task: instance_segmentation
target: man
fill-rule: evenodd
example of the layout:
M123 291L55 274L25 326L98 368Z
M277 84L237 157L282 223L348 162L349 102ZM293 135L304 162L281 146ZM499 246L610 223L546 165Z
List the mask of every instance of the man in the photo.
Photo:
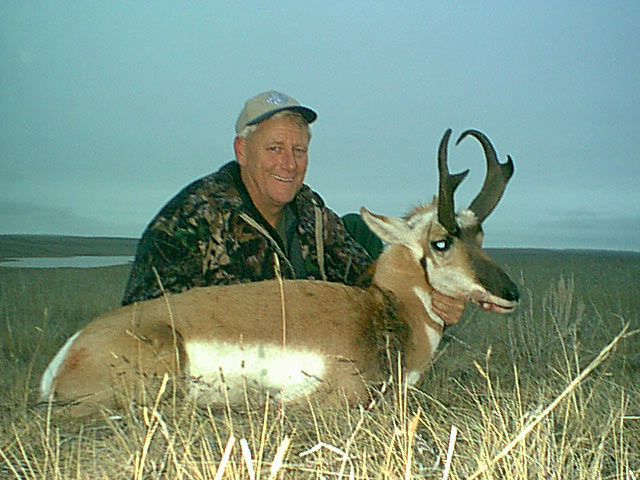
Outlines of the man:
M243 283L275 278L277 270L283 278L315 279L365 286L370 282L369 267L381 249L381 243L357 217L350 216L347 222L358 241L354 240L339 217L325 205L321 197L304 184L311 136L310 125L318 116L314 111L281 92L269 91L248 99L236 122L234 146L236 161L229 162L216 172L194 182L181 191L163 208L146 229L140 242L123 300L123 305L160 296L163 292L176 293L199 286ZM433 308L442 318L458 320L465 303L436 293L433 298Z

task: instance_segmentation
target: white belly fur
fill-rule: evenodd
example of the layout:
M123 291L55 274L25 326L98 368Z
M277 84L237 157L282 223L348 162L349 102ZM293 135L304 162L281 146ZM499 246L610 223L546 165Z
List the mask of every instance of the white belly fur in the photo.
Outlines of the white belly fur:
M325 361L321 355L310 351L271 345L236 345L220 342L187 341L185 345L187 361L185 372L190 381L188 385L189 392L199 404L223 404L228 401L233 404L244 401L245 392L269 393L270 398L292 401L312 393L322 382L326 368Z

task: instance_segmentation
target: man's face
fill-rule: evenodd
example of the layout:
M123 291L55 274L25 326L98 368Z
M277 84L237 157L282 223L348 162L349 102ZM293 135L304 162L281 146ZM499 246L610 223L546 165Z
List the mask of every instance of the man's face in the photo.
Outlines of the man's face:
M309 138L305 129L300 127L293 119L285 117L277 118L272 117L260 123L256 131L247 140L236 136L235 145L236 157L240 165L242 178L255 205L269 223L273 224L283 207L293 199L303 185L308 162L308 150Z

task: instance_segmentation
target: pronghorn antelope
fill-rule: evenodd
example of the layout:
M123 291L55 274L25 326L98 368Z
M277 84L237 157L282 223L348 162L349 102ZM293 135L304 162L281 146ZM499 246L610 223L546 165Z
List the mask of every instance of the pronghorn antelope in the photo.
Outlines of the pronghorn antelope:
M488 170L482 189L468 208L454 213L454 191L468 172L450 175L447 164L447 151L451 130L446 131L438 150L439 194L431 205L415 208L405 219L375 215L362 207L361 214L368 226L388 245L374 266L372 285L367 289L320 281L298 280L272 280L240 285L203 287L119 308L98 317L70 338L47 367L41 381L41 399L71 404L76 414L85 414L99 405L112 407L131 395L141 402L140 384L168 373L197 404L244 403L247 391L291 402L311 396L321 399L337 394L353 402L367 401L370 386L384 380L401 363L405 380L414 385L429 363L447 325L431 309L432 290L476 303L489 312L509 313L518 305L518 288L481 248L483 237L481 224L497 205L514 170L511 158L501 165L492 145L483 133L468 129L457 142L470 135L482 143Z

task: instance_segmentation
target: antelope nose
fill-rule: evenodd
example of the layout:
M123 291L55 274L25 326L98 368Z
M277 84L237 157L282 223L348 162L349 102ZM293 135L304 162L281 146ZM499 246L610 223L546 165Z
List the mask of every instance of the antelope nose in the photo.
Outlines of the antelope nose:
M519 292L516 286L514 285L504 289L502 293L502 298L509 301L518 302L519 300Z

